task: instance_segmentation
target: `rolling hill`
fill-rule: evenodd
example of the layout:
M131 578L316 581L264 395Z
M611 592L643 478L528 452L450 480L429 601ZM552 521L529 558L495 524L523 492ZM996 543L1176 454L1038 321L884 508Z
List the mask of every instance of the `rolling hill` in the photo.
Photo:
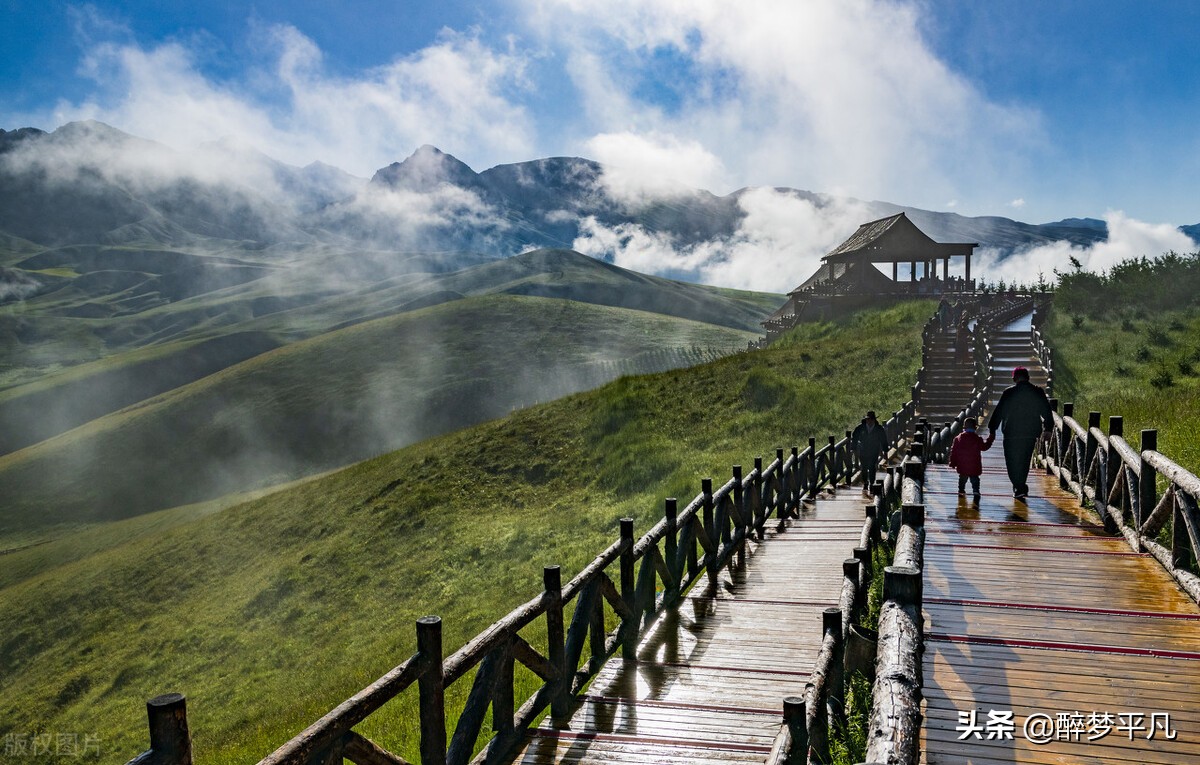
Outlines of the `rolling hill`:
M0 556L0 605L6 617L0 640L0 733L31 730L103 731L104 759L123 761L145 748L144 699L168 690L186 693L197 762L253 762L412 652L414 618L433 612L444 617L448 652L538 589L542 564L559 563L570 576L615 537L618 517L633 516L640 531L661 515L662 496L691 496L701 476L726 475L729 466L824 433L839 433L866 408L889 409L906 398L919 357L920 329L933 305L918 303L861 314L833 324L808 324L769 349L736 355L691 368L634 377L438 437L224 510L167 511L140 516ZM400 699L360 730L411 759L415 733L409 699ZM574 303L516 296L478 298L484 315L498 315L506 306L537 305L522 321L547 313L545 303L580 308ZM265 354L279 375L291 356L304 352L338 353L338 344L317 339ZM385 339L389 322L428 321L453 303L344 330ZM459 684L448 697L452 708L465 692ZM234 368L217 377L256 374ZM543 360L561 349L546 347Z
M27 535L39 529L110 520L289 480L342 465L509 412L516 408L590 388L622 374L683 366L744 348L752 333L665 315L556 298L498 294L455 299L435 306L360 323L280 347L89 422L60 435L0 457L0 493L7 497L0 515L0 535ZM99 373L73 386L59 386L42 394L77 398L75 388L100 383ZM161 357L125 369L135 380ZM119 373L111 372L113 391L124 390ZM17 412L31 403L16 398L10 408Z

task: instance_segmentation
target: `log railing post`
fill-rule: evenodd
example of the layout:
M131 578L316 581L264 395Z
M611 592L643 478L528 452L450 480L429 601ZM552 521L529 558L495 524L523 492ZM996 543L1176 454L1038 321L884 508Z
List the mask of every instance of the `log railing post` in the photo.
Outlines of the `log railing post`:
M1092 429L1099 429L1101 421L1101 413L1097 411L1090 411L1088 417L1088 424L1085 445L1085 457L1079 480L1081 489L1081 506L1086 505L1086 497L1085 484L1098 449L1099 443ZM1096 489L1101 485L1098 477ZM1098 502L1103 502L1105 498L1098 498Z
M557 677L552 681L551 699L550 703L552 724L557 728L566 725L569 715L570 678L575 670L566 666L565 642L565 632L562 597L561 571L558 565L544 567L543 576L546 604L547 653L549 661L557 673Z
M743 473L741 465L733 465L732 470L733 485L731 495L733 512L725 525L725 530L732 524L735 528L735 532L741 529L743 536L743 541L737 545L737 566L740 568L744 566L746 553L745 527L744 523L746 507L743 489ZM730 542L735 534L730 532L729 538Z
M855 559L860 560L860 578L859 597L861 598L860 609L865 609L867 604L866 599L866 587L871 580L873 575L872 566L872 550L870 546L860 546L853 548L853 554ZM874 543L869 540L869 545Z
M929 422L927 418L923 417L919 419L919 430L922 436L921 442L922 446L920 456L923 464L928 464L932 456L931 452L932 442Z
M845 440L846 446L844 456L843 485L848 486L852 485L853 476L858 466L855 451L851 446L852 442L852 431L848 429L845 433Z
M1116 481L1121 473L1124 463L1113 440L1114 436L1123 437L1123 416L1109 416L1109 438L1106 458L1107 462L1107 477L1106 484L1110 489L1116 485ZM1118 529L1113 506L1108 506L1103 522L1107 533L1115 534ZM1117 515L1123 514L1124 503L1118 498L1118 504L1115 509Z
M423 765L445 765L447 748L442 639L442 623L439 616L426 616L417 620L417 648L426 666L418 680L421 761Z
M153 698L146 702L149 727L150 747L155 765L192 765L191 741L188 726L185 696L177 693L168 693Z
M783 721L789 732L790 744L785 761L786 765L807 765L809 744L807 726L806 703L804 698L800 696L791 696L783 698Z
M629 615L623 618L621 627L622 637L622 658L627 661L636 661L637 636L640 620L636 602L634 546L634 520L630 518L621 518L620 523L621 553L619 558L622 601L628 609Z
M829 716L840 726L845 724L845 690L843 613L839 607L830 607L823 611L823 633L833 636L833 652L827 677L827 689L826 696Z
M801 505L800 470L801 469L798 445L791 447L791 454L793 465L788 487L789 516L798 517Z
M867 518L872 519L871 531L870 533L872 546L876 546L882 542L882 522L876 504L865 504L865 514Z
M809 460L808 481L808 499L815 499L818 491L818 474L819 470L818 459L816 455L817 450L815 437L810 437L808 441Z
M1073 402L1064 402L1063 407L1063 421L1060 431L1057 436L1057 457L1059 470L1060 488L1065 490L1069 489L1069 480L1066 473L1066 468L1069 461L1069 456L1073 451L1073 432L1065 419L1073 416Z
M779 465L779 469L776 475L774 496L772 498L772 503L775 513L776 520L779 521L786 517L787 491L783 466L785 462L785 453L783 448L776 448L776 455Z
M1140 475L1138 485L1138 493L1139 501L1135 506L1134 528L1140 538L1140 530L1146 517L1157 504L1156 491L1156 472L1152 465L1141 455L1140 464ZM1157 451L1157 429L1147 429L1141 431L1140 454L1149 451Z
M836 489L840 482L841 472L841 463L840 456L836 447L836 437L832 434L828 436L828 459L827 463L829 466L828 475L829 489Z
M678 584L683 581L683 572L677 569L678 533L678 515L676 498L665 498L665 505L666 533L664 539L664 556L667 569L675 579L676 587L666 594L673 596L678 595Z
M854 599L848 604L849 607L842 617L841 632L844 638L850 625L856 621L861 613L865 602L861 596L863 580L862 575L862 561L856 552L855 557L844 559L843 564L843 573L844 585L849 584ZM855 548L862 549L865 553L865 548Z
M747 535L758 529L765 519L764 498L763 457L754 457L754 475L750 500L750 510L747 514Z
M718 545L720 536L717 532L715 521L712 482L712 478L703 478L702 483L702 502L703 528L714 549ZM716 566L716 554L715 550L706 556L707 575L710 587L715 588L718 580Z

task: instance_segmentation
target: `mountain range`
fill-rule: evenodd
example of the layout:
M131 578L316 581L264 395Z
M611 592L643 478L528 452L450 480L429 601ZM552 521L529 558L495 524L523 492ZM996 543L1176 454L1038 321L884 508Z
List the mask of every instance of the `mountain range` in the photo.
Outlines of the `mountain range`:
M0 237L16 247L143 243L182 246L217 240L244 249L290 244L367 245L373 249L477 252L500 258L538 247L571 247L581 233L581 222L590 218L604 225L635 224L682 247L732 237L747 214L739 203L748 188L722 196L691 188L672 195L629 200L613 193L604 183L604 166L578 157L554 157L498 166L479 172L432 146L421 146L408 159L380 168L369 181L320 163L297 168L230 141L211 143L185 154L96 122L69 123L48 134L31 128L0 132ZM867 216L881 217L903 211L931 237L944 241L974 241L998 251L1002 257L1024 247L1060 240L1084 246L1106 238L1105 222L1083 217L1035 225L997 216L970 217L877 201L859 203ZM793 189L776 189L822 209L840 200L828 195ZM1183 230L1200 234L1200 223Z

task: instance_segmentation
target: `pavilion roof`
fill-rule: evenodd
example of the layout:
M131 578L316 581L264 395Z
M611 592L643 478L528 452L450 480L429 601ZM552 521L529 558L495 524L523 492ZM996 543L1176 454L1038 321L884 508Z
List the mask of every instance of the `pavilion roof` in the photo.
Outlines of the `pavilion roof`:
M862 224L847 240L822 258L826 262L868 261L873 262L900 262L962 256L969 256L978 243L939 243L933 240L908 219L904 211L896 214Z

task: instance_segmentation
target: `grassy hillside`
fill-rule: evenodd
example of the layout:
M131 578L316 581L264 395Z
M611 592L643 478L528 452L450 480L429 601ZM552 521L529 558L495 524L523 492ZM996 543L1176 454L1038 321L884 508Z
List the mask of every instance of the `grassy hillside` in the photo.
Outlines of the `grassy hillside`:
M503 259L455 254L408 255L352 252L316 245L304 249L270 248L270 252L197 253L124 247L74 246L45 251L18 261L27 270L0 267L0 303L4 300L4 279L27 286L34 278L43 282L41 293L0 307L0 455L45 440L102 416L205 377L271 349L361 323L471 297L506 294L562 298L595 305L629 308L758 333L758 322L782 302L782 296L721 289L641 275L565 250L541 250ZM628 365L624 372L649 371L673 366L659 362ZM226 271L251 273L252 279L227 284Z
M1200 472L1200 412L1195 404L1200 396L1200 252L1183 255L1171 252L1153 259L1143 257L1125 261L1098 275L1077 269L1061 275L1048 336L1055 349L1056 396L1062 401L1073 401L1078 418L1085 423L1088 411L1101 411L1103 428L1107 429L1109 415L1122 415L1126 436L1136 447L1141 429L1157 428L1159 450L1193 472Z
M0 557L0 604L6 623L0 642L0 733L35 730L102 732L104 760L121 761L145 747L143 699L171 689L187 693L197 762L253 762L413 651L413 620L429 612L444 616L448 652L539 588L541 566L559 562L569 577L616 536L619 517L634 516L639 533L660 516L662 496L692 496L702 476L725 476L730 466L814 436L840 432L867 408L889 410L905 400L919 361L919 331L932 306L916 302L832 323L808 325L770 349L734 355L699 367L618 380L595 390L516 412L507 417L433 439L241 505L185 518L162 518L161 531L148 528L162 513L135 519L135 538L75 546L74 561L55 565L70 538ZM402 698L362 730L410 758L415 757L412 722L410 709Z
M564 300L500 295L470 298L352 326L268 352L25 449L0 457L0 493L7 498L0 512L0 535L24 535L57 525L106 521L288 480L349 463L441 433L509 413L513 408L590 388L623 372L674 368L746 346L750 333L649 313Z
M1055 350L1056 397L1075 404L1076 417L1085 424L1088 411L1102 412L1102 428L1107 431L1109 415L1122 415L1126 437L1136 447L1141 429L1157 428L1159 450L1193 472L1200 473L1200 366L1200 311L1182 310L1143 312L1141 317L1085 318L1077 328L1074 315L1057 311L1046 333Z

